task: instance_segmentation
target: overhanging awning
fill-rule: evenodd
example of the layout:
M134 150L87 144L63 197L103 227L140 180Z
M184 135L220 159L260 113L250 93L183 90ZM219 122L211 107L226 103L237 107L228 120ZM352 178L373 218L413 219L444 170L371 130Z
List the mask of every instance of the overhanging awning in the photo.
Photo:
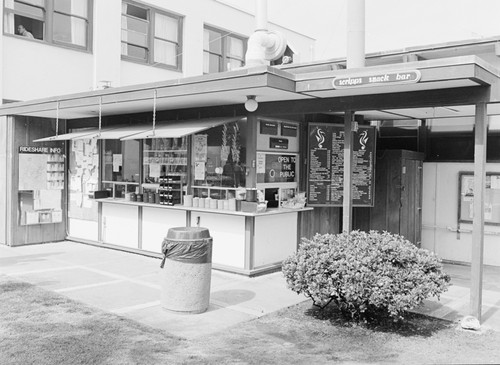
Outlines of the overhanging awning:
M152 125L140 125L120 126L104 127L100 129L95 127L84 130L47 137L35 140L32 142L46 142L70 140L87 139L97 138L98 139L117 139L126 140L156 138L177 138L196 133L220 125L237 121L243 118L241 117L228 117L216 118L196 119L180 121L164 122L156 125L154 131Z
M54 136L46 137L39 139L33 140L33 142L42 142L63 141L77 139L82 139L93 138L99 130L98 128L88 128L88 129L76 131L76 132L67 133ZM110 130L118 128L116 127L105 127L101 129L101 133Z
M226 117L222 118L216 118L196 119L180 121L175 121L163 123L156 125L154 131L152 128L146 131L131 135L126 136L120 139L123 140L140 139L159 138L177 138L200 132L204 130L224 124L234 122L243 118L241 117Z

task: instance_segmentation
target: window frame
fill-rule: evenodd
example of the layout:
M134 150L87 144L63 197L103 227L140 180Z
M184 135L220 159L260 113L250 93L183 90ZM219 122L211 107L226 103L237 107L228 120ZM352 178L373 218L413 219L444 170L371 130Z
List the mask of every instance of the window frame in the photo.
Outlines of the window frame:
M147 21L148 25L146 59L144 60L121 53L121 60L147 65L182 72L183 36L183 26L184 16L170 12L131 0L122 0L122 4L129 4L143 9L147 11L148 17ZM154 43L155 39L171 43L171 41L155 35L155 14L159 14L177 20L177 37L176 50L176 66L157 62L154 61ZM138 18L122 13L121 14L121 19L125 16L143 21L143 19ZM125 28L121 28L121 31L128 31ZM121 45L125 43L122 38L121 39Z
M245 60L245 55L247 50L248 44L248 38L222 29L205 24L203 29L204 33L206 29L220 34L222 39L221 46L221 54L215 53L205 49L203 46L203 58L205 61L205 54L214 55L220 56L219 69L217 72L221 72L230 71L227 67L228 62L231 60L238 60L240 59L236 58L229 54L229 39L234 38L243 41L243 54L240 60L242 63L244 66ZM205 71L205 63L203 63L203 69ZM208 74L204 71L203 74Z
M44 14L43 19L38 18L22 12L17 12L13 9L6 7L6 0L3 1L3 17L7 14L12 14L37 20L43 22L43 39L32 38L34 39L25 37L16 33L16 28L13 33L7 33L4 26L2 30L3 35L46 44L74 50L78 50L90 53L92 51L93 37L93 6L94 0L87 0L87 19L81 16L70 14L55 10L55 0L45 0L45 7L38 6L25 2L22 0L13 0L42 10ZM54 39L54 18L56 13L84 20L86 23L86 45L84 46L61 41Z

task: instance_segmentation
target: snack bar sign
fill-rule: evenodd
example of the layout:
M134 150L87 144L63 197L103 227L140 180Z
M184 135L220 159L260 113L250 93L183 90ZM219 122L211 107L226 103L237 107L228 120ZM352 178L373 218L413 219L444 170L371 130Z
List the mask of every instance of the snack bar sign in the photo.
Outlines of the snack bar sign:
M407 71L391 72L371 75L355 76L337 77L333 79L332 84L333 88L338 89L343 89L361 87L392 85L412 83L416 83L420 81L421 75L420 71L416 70Z

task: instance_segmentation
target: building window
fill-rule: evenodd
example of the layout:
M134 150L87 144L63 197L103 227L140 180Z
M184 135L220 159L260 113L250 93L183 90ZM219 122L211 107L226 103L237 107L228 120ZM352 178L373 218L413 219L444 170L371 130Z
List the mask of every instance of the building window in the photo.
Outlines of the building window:
M166 13L156 9L130 2L122 2L122 58L133 61L156 65L160 65L178 70L181 70L181 51L182 17L175 15Z
M243 66L246 49L247 39L235 35L228 32L209 27L205 27L204 32L204 74L232 70Z
M90 47L90 18L92 1L86 0L5 0L4 5L4 33L44 41L48 43L57 44L78 48L87 49Z

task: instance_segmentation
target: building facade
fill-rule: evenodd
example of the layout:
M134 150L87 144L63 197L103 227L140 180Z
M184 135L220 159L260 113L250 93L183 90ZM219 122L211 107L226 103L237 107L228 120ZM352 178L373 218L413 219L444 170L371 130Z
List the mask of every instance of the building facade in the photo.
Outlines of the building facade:
M247 13L214 0L171 1L74 0L69 2L53 0L5 0L2 5L0 23L2 34L0 38L0 78L1 82L0 99L7 101L29 100L58 95L172 79L230 70L242 66L246 50L246 42L255 29L254 14ZM294 52L295 61L311 61L311 53L315 40L305 35L269 22L269 28L283 33ZM26 37L20 33L20 25L28 32Z

